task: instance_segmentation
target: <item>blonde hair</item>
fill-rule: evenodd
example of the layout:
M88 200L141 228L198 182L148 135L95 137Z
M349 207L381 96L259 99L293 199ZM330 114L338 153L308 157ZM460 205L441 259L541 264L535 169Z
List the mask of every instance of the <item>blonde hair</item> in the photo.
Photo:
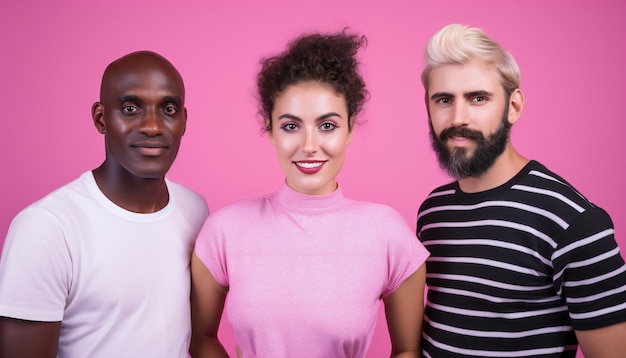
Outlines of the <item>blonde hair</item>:
M451 64L468 64L472 59L477 59L494 68L498 74L500 81L506 92L507 96L520 86L520 70L512 55L501 47L481 29L458 24L451 24L444 27L431 38L425 50L424 55L426 66L421 75L422 83L427 93L429 84L429 75L434 68Z

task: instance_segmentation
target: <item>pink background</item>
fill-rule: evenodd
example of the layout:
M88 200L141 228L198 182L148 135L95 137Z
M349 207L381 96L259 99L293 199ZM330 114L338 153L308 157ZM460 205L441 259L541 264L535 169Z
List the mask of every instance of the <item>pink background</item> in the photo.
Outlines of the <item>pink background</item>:
M432 188L450 180L439 169L428 142L427 119L419 77L423 65L422 52L429 37L447 23L458 22L485 29L515 56L522 70L522 88L527 98L524 114L513 130L513 144L528 158L537 159L561 175L612 216L620 245L626 248L626 224L623 138L626 128L623 87L626 82L626 1L609 1L394 1L322 0L302 2L288 1L145 1L113 0L99 1L3 1L0 7L1 82L2 116L6 124L0 132L0 237L4 238L11 219L25 206L101 163L104 157L103 139L91 123L90 106L98 98L100 77L106 65L117 57L142 48L157 51L171 60L183 74L187 88L188 127L178 158L169 176L205 195L212 211L240 199L274 190L283 179L272 147L260 132L253 87L259 59L283 49L288 40L305 31L338 31L345 27L368 36L369 46L361 55L363 73L372 95L349 149L340 182L349 197L388 204L396 208L413 228L418 206ZM389 348L385 322L381 318L370 351L370 357L388 356ZM235 349L229 326L224 322L220 336L231 353Z

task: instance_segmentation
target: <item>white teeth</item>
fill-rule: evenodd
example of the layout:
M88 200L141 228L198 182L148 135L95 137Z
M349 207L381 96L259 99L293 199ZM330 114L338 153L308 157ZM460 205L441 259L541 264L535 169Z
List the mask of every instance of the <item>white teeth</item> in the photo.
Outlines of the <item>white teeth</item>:
M324 163L322 162L296 162L296 165L300 167L306 168L308 169L318 167L322 165Z

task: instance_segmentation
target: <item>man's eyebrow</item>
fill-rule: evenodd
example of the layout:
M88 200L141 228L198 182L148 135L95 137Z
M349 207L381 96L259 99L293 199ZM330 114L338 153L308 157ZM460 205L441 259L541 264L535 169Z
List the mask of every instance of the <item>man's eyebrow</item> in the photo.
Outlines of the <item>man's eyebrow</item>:
M453 97L455 96L450 93L444 92L437 92L430 96L430 97L431 100L435 100L440 98L449 97Z
M164 103L174 103L178 105L182 105L183 102L181 97L177 96L165 96L163 100Z
M463 94L463 97L467 99L475 97L481 97L479 96L488 97L492 97L494 93L484 90L476 90L478 91L473 91L467 92ZM430 96L431 101L432 100L436 100L442 98L450 97L454 97L454 95L450 93L444 92L437 92Z
M491 92L483 90L477 90L479 91L475 91L464 93L464 96L466 99L476 97L491 97L494 95Z
M121 95L123 96L119 96L117 100L121 103L124 102L136 102L134 103L140 102L140 100L138 96L134 95Z

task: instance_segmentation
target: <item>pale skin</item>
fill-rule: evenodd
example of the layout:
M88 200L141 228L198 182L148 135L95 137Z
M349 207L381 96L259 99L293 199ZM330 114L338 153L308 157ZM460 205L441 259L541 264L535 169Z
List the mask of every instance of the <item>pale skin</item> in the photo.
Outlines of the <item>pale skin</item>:
M481 131L485 137L495 132L500 123L506 98L504 90L497 77L496 73L479 62L473 61L466 65L449 65L438 67L432 70L429 78L430 82L427 101L431 120L435 133L439 134L446 128L454 126L467 126L472 129ZM471 193L483 191L493 188L505 183L520 171L529 162L512 145L509 140L503 153L489 170L481 176L464 178L459 180L459 186L464 192ZM522 91L518 89L511 94L509 101L508 121L513 125L520 118L525 100ZM476 144L471 140L460 138L456 138L446 143L450 148L454 146L464 146L472 149Z
M313 195L327 194L337 189L336 177L343 163L346 148L352 137L353 132L348 124L352 119L348 117L345 99L326 85L317 83L303 83L288 87L276 99L272 116L272 131L269 135L269 140L276 148L278 159L286 177L287 185L297 191ZM192 340L191 353L194 358L209 357L226 357L227 354L217 337L218 329L228 289L220 285L194 253L191 266L192 276ZM425 265L410 276L391 294L384 299L386 318L392 345L391 357L420 357L420 341L423 317L423 302L425 279ZM315 174L304 174L296 167L302 162L321 167ZM237 346L237 353L239 357L246 355Z
M451 126L464 126L481 131L485 137L493 133L499 125L506 98L504 89L500 83L495 71L476 60L464 65L446 65L433 69L429 77L430 82L427 97L427 104L432 124L436 134ZM581 349L587 358L623 357L626 350L626 321L602 328L575 332ZM459 186L464 192L473 193L488 190L503 184L515 176L529 161L516 151L509 140L505 150L490 169L480 177L470 177L458 180ZM515 89L509 99L508 121L512 124L516 123L521 116L525 97L520 89ZM448 146L466 146L472 149L473 141L462 138L454 138L449 141Z

